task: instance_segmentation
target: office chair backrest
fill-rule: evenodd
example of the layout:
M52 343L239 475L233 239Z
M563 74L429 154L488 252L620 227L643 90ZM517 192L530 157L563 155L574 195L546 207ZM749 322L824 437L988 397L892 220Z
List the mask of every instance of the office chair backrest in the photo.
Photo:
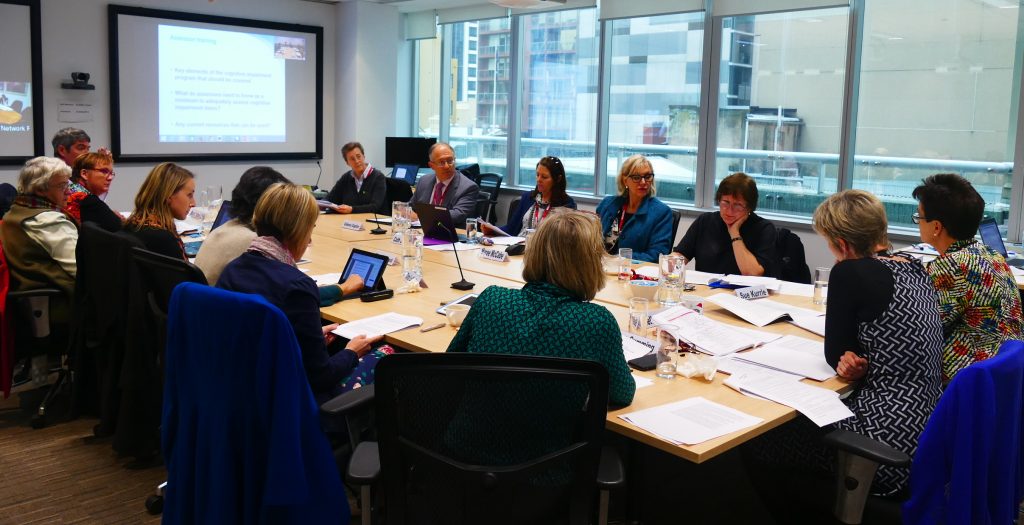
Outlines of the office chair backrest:
M161 435L168 476L163 517L163 524L194 523L283 523L348 524L349 515L347 501L327 438L320 428L318 409L305 375L301 355L291 324L282 312L258 295L235 293L186 282L175 289L170 303L163 413Z
M944 392L921 435L911 468L910 497L903 507L903 523L938 523L961 524L986 523L1013 523L1018 516L1018 508L1024 495L1024 341L1006 341L993 358L975 363L957 373Z
M16 188L12 185L8 183L0 183L0 219L8 211L13 203L13 201L17 194Z
M391 216L391 207L393 202L408 202L412 197L412 186L407 182L400 179L386 178L386 198L382 208L378 213L388 216Z
M90 338L102 339L112 330L123 329L128 307L131 283L129 277L132 261L132 247L143 247L138 238L126 233L111 233L91 222L85 222L80 230L76 251L77 267L75 297L77 314L75 322L84 330L88 330Z
M489 210L487 214L484 218L492 223L496 221L495 210L500 189L503 179L503 175L492 173L481 173L477 181L481 193L485 192L488 194Z
M166 318L169 303L174 287L183 282L192 282L207 285L208 283L202 271L194 265L183 260L166 256L152 252L140 247L132 248L134 262L140 267L143 282L148 294L150 307L158 317Z
M779 278L788 281L807 284L812 284L810 271L806 261L804 248L799 236L786 228L776 228L776 254L779 259Z
M591 361L509 355L448 353L391 355L379 361L374 375L381 467L387 522L394 525L427 516L449 523L530 523L556 516L568 523L587 523L592 505L608 396L608 374L601 364Z
M672 246L675 246L676 242L679 225L681 220L682 213L680 210L672 209Z

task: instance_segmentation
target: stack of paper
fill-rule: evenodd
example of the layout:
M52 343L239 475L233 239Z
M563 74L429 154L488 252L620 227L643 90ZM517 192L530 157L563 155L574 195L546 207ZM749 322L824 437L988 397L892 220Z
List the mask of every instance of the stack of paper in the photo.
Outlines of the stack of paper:
M777 339L781 335L746 329L714 321L698 314L694 311L681 306L674 306L652 316L652 323L656 325L666 324L673 327L673 334L696 347L700 351L713 355L724 355Z
M708 301L718 305L750 323L761 328L780 319L812 318L824 316L824 312L802 308L767 299L744 300L732 294L718 293L707 298Z
M444 252L445 251L454 251L455 249L451 243L442 243L444 244L426 245L423 247L429 250ZM473 244L462 242L455 243L458 251L465 251L479 249L483 246L479 244Z
M342 324L331 332L344 338L351 339L360 335L373 336L386 334L422 324L423 319L418 317L403 315L392 312Z
M733 355L735 359L809 378L819 381L823 381L834 376L835 372L827 363L824 356L824 343L790 335L751 350Z
M693 270L687 270L685 278L687 284L693 284L708 285L710 280L715 279L720 279L724 277L724 274L719 274L704 272Z
M723 405L709 401L701 397L693 397L685 400L622 415L618 417L675 444L693 445L753 426L762 422L762 418L755 417Z
M738 390L788 406L798 411L819 426L824 426L853 416L853 414L840 399L838 393L831 390L803 383L795 376L776 373L757 372L734 373L725 383Z
M734 275L725 275L721 280L728 284L747 287L752 286L763 286L767 289L773 291L778 291L782 281L776 278L756 276Z
M340 273L332 273L317 275L312 275L310 276L316 283L318 287L326 286L336 284L338 284L342 274Z

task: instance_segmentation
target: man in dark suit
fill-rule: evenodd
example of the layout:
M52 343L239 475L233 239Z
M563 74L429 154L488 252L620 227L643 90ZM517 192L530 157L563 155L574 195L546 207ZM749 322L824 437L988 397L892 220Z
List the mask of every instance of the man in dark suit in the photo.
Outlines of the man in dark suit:
M454 151L449 144L437 142L429 150L429 166L433 169L434 174L421 177L417 183L413 197L409 204L420 202L448 208L454 224L460 225L475 212L479 190L478 186L470 179L455 169L456 161Z

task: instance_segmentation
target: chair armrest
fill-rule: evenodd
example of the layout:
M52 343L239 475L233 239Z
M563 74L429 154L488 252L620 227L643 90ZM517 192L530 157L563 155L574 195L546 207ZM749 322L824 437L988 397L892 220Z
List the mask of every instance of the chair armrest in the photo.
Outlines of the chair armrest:
M320 407L321 415L323 417L332 419L346 414L354 410L360 409L369 404L372 404L374 397L374 385L371 384L346 392L335 397L326 402Z
M619 488L625 484L625 479L624 466L617 450L609 445L602 448L597 477L597 484L600 490L609 490Z
M7 299L19 299L35 297L52 297L64 294L61 290L49 288L40 288L31 290L9 291L7 294Z
M347 479L351 484L362 486L371 485L380 477L380 464L378 442L365 441L358 444L352 456L346 474Z
M854 432L842 429L837 429L824 436L823 440L827 445L871 460L884 465L899 467L909 467L911 463L910 455L870 438Z

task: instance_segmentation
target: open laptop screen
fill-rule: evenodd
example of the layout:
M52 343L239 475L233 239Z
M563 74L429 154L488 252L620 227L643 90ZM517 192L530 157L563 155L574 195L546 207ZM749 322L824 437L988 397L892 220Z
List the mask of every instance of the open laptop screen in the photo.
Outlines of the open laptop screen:
M408 165L400 164L395 166L392 171L392 178L405 180L407 182L411 185L415 185L419 169L419 166L415 165Z
M234 217L231 206L231 201L224 200L212 225L211 230L215 229L222 225Z
M986 218L979 224L979 233L984 244L1006 258L1008 253L995 220L991 218Z

